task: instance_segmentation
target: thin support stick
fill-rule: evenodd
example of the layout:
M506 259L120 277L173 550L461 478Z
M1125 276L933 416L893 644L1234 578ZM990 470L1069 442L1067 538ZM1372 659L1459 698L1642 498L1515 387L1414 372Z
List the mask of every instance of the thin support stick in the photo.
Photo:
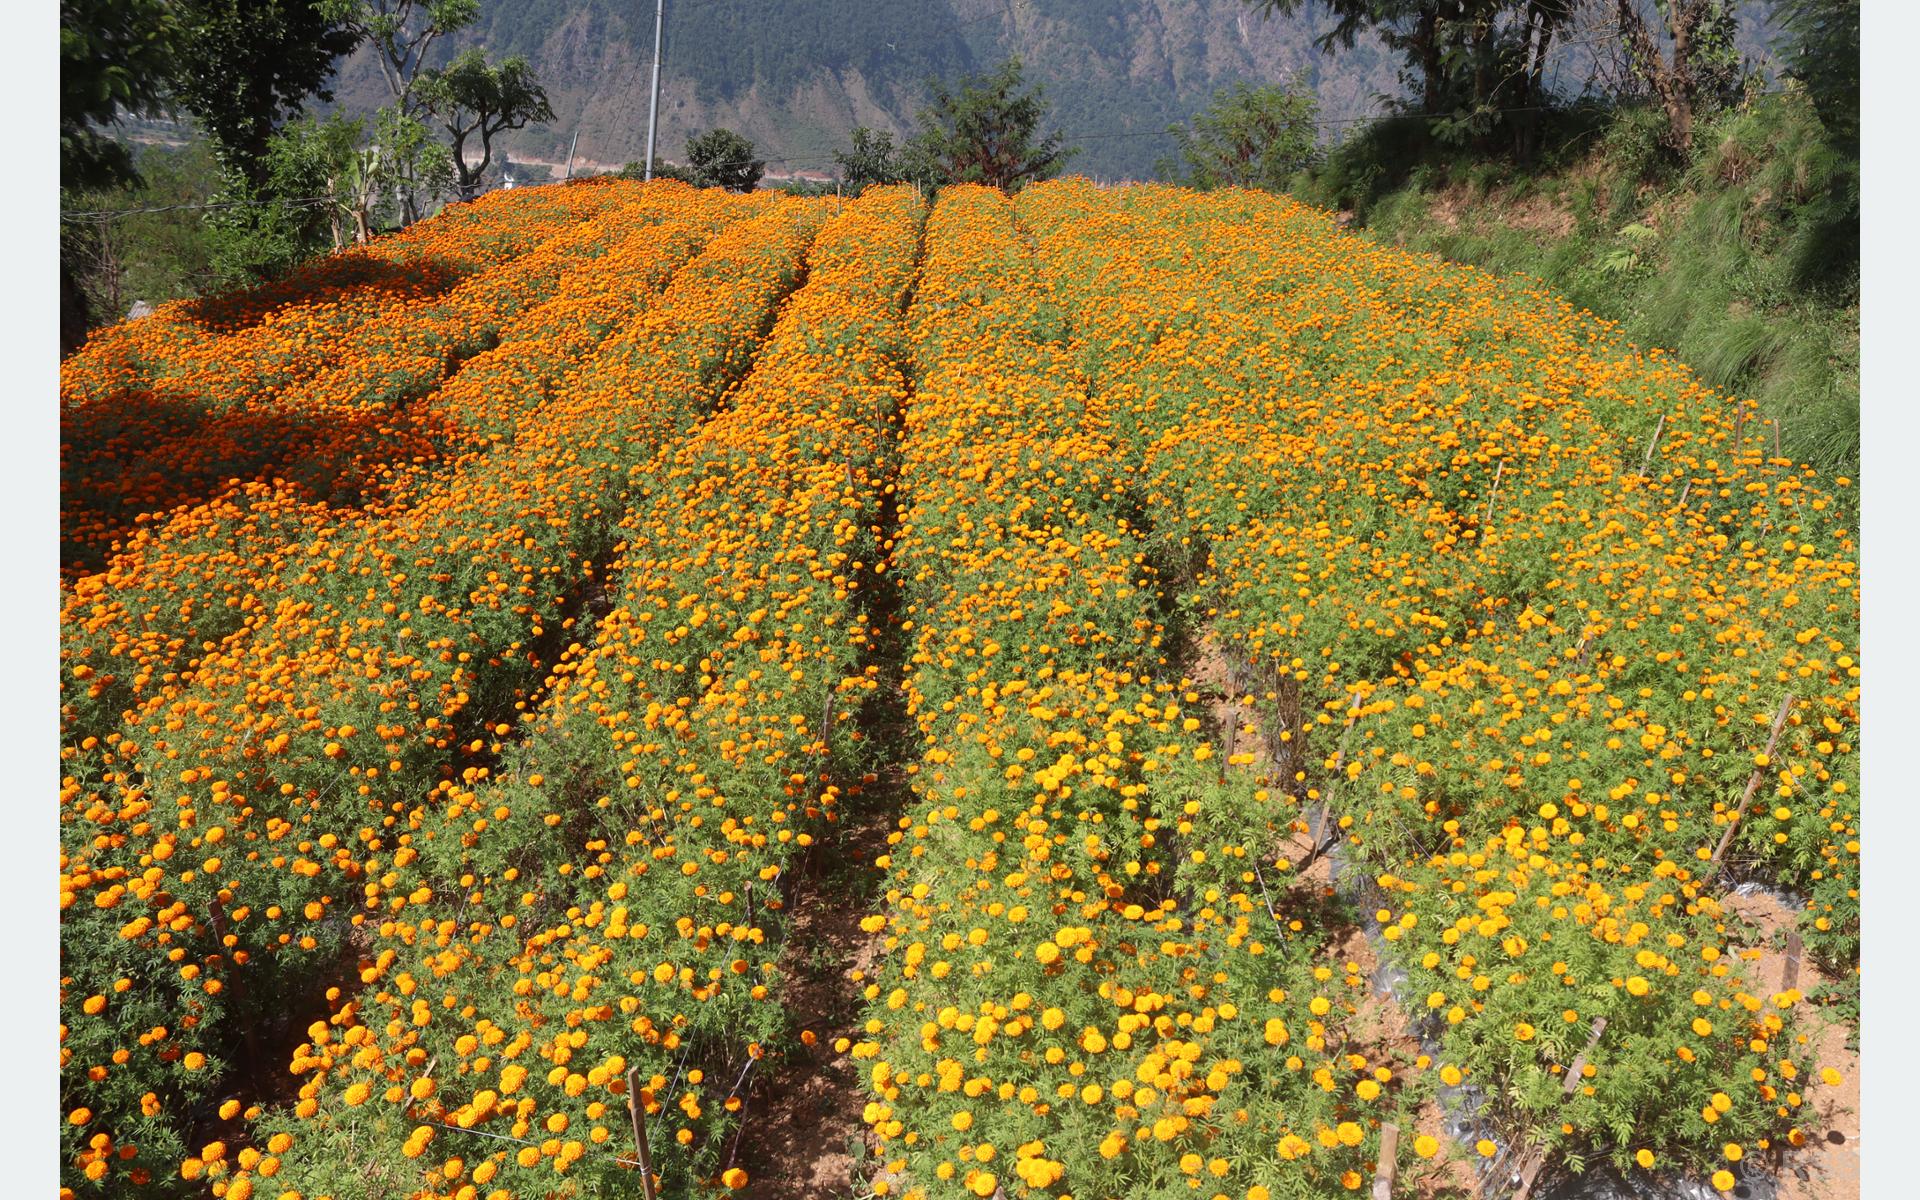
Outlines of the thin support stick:
M1331 816L1330 810L1332 782L1328 784L1328 790L1323 796L1319 812L1311 834L1312 846L1306 859L1298 869L1303 870L1328 848L1327 834ZM1347 748L1358 719L1356 715L1350 717L1334 759L1336 767L1344 766ZM1349 710L1358 710L1361 705L1361 694L1356 690L1349 698Z
M640 1099L638 1084L639 1067L630 1067L626 1075L628 1109L641 1172L641 1187L644 1200L656 1200L656 1196L650 1152L645 1132L643 1105Z
M1666 416L1664 412L1660 417L1643 459L1639 474L1643 477L1647 476L1655 450L1663 433Z
M1771 763L1771 758L1793 707L1794 697L1790 692L1783 697L1772 726L1764 754L1769 759L1769 766L1756 766L1751 774L1738 807L1730 814L1728 824L1711 858L1711 864L1702 882L1703 889L1714 878L1733 839L1743 815L1750 804Z
M1382 1124L1380 1147L1371 1195L1373 1200L1392 1200L1397 1154L1398 1127L1395 1123L1390 1122Z

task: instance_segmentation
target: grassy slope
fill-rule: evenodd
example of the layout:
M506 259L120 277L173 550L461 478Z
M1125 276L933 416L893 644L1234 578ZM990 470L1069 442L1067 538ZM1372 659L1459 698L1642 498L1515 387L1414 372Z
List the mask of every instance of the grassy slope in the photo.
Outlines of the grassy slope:
M1322 169L1295 180L1295 193L1312 202L1347 209L1377 238L1499 272L1536 276L1583 308L1619 323L1640 344L1671 349L1716 387L1753 398L1781 421L1783 450L1835 472L1856 471L1859 459L1858 163L1826 144L1817 121L1801 98L1765 96L1746 109L1727 113L1700 129L1693 162L1666 164L1655 149L1656 119L1644 111L1589 117L1542 139L1550 152L1526 172L1505 164L1448 162L1393 130L1336 151Z

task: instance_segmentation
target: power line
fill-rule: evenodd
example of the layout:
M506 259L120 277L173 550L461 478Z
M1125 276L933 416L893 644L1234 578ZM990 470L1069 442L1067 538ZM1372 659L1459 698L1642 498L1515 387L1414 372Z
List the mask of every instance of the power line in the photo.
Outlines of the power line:
M239 208L265 208L278 204L295 205L332 204L338 202L329 197L311 197L268 201L242 201L191 203L134 208L66 211L61 213L61 220L66 221L108 218L180 211L202 211Z

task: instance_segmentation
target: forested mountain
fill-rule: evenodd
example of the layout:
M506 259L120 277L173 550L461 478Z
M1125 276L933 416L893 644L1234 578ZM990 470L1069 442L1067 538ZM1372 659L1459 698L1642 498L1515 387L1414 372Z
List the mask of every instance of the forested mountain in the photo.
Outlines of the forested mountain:
M1397 62L1369 41L1327 57L1312 42L1331 22L1323 11L1263 20L1242 0L667 0L660 152L677 159L687 135L722 124L755 140L774 174L831 168L831 153L855 124L907 133L930 75L952 77L1019 53L1031 78L1045 83L1059 126L1081 150L1070 169L1110 177L1146 177L1172 147L1164 128L1201 108L1216 89L1237 81L1282 81L1304 71L1316 90L1330 131L1377 110L1377 96L1400 93ZM469 44L528 56L548 88L558 119L504 138L508 152L523 159L560 160L577 127L580 159L610 165L641 157L644 145L653 8L642 0L483 0L481 21L437 49L446 56ZM385 98L372 65L362 57L345 65L339 99L350 107L370 109ZM1577 92L1582 66L1570 56L1561 69L1562 84Z

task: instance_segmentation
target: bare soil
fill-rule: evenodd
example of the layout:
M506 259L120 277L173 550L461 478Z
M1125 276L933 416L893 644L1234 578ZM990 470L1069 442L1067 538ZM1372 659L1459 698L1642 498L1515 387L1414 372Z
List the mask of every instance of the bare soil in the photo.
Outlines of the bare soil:
M1369 986L1381 963L1362 928L1344 919L1335 897L1330 858L1322 854L1288 877L1283 905L1290 910L1303 909L1328 922L1325 964L1340 982L1342 993L1361 997L1345 1028L1346 1051L1363 1055L1371 1066L1389 1068L1397 1082L1410 1077L1422 1052L1409 1016L1394 997ZM1190 683L1206 704L1223 758L1251 755L1252 760L1224 767L1262 777L1274 771L1260 714L1249 698L1235 693L1224 649L1205 633L1194 645ZM1401 1130L1395 1194L1427 1200L1468 1194L1475 1185L1475 1173L1465 1160L1421 1160L1412 1152L1415 1137L1428 1133L1445 1142L1445 1112L1431 1099L1415 1109L1413 1128ZM1297 813L1285 841L1273 851L1299 864L1312 855L1312 812Z
M871 899L883 874L872 862L885 851L892 818L901 808L887 799L894 785L883 780L883 786L853 800L858 807L845 814L830 839L816 846L788 902L792 916L788 941L777 966L784 985L779 1000L799 1028L814 1034L813 1046L798 1045L764 1076L747 1101L737 1162L749 1172L746 1200L827 1200L852 1194L863 1177L868 1135L862 1113L868 1100L853 1059L833 1049L837 1038L858 1039L865 974L879 955L881 935L862 932L860 922L872 909Z
M1860 1194L1860 1056L1847 1048L1848 1031L1843 1021L1814 1010L1810 1029L1802 1035L1808 1051L1796 1056L1802 1064L1809 1064L1800 1082L1818 1130L1801 1149L1785 1151L1778 1168L1778 1200L1855 1200ZM1723 905L1730 913L1753 924L1759 933L1741 954L1745 968L1767 996L1782 988L1788 969L1783 938L1793 927L1796 913L1770 894L1731 895ZM1829 981L1810 960L1803 962L1792 985L1806 993ZM1817 1072L1830 1066L1842 1073L1841 1085L1832 1088L1819 1081Z

